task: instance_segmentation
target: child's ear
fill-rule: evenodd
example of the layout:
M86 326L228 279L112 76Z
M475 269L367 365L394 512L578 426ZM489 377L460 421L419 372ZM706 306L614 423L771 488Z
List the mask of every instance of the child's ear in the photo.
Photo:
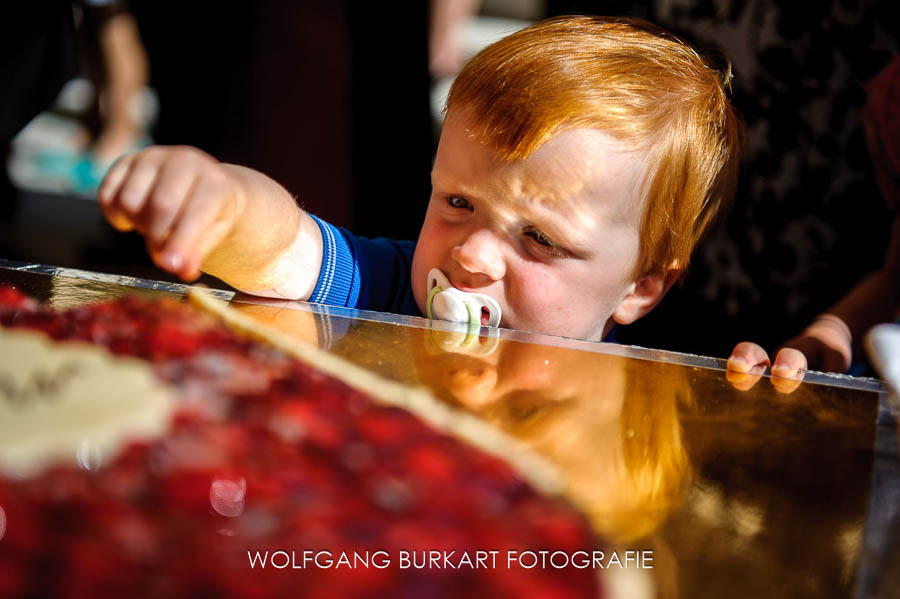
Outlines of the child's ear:
M627 325L637 320L647 314L655 307L681 275L681 271L677 269L671 269L664 273L653 273L645 275L633 283L628 293L613 313L612 317L618 324Z

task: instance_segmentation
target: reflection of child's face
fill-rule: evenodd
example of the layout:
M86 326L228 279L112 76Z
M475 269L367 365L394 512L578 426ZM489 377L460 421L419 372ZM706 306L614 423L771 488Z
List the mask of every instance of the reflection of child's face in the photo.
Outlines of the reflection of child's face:
M635 289L630 273L638 256L641 203L637 186L644 169L641 157L601 131L586 128L561 132L525 160L505 161L496 158L492 150L468 135L466 113L452 110L444 125L432 178L433 190L412 265L412 287L419 309L425 312L427 272L440 267L455 288L487 294L499 302L502 313L501 327L588 339L602 339L623 300Z
M499 403L514 403L523 401L533 405L564 403L590 403L591 427L597 428L600 423L609 424L618 436L618 421L625 392L621 358L557 347L501 340L489 353L477 352L468 356L466 351L440 351L441 341L457 334L426 330L422 333L427 352L414 352L417 368L424 383L432 387L438 396L451 398L471 411L489 411Z

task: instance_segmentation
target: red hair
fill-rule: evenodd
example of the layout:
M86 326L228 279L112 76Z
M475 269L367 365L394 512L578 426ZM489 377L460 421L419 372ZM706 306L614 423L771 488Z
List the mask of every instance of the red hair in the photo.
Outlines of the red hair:
M471 133L495 148L500 157L512 160L523 159L561 131L578 128L600 129L646 155L648 167L643 187L645 202L640 228L640 250L634 274L663 273L686 269L692 250L717 213L733 196L744 135L742 124L726 97L731 75L710 67L693 48L659 27L635 19L569 16L546 20L510 35L486 48L465 65L452 85L446 110L465 109L476 123Z

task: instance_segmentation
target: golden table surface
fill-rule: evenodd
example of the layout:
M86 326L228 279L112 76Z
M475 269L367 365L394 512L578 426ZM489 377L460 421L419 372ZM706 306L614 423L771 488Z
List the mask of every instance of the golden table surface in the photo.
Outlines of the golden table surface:
M625 585L631 597L900 597L900 468L896 416L879 381L810 373L792 393L780 393L767 375L746 391L726 380L723 360L675 353L501 330L482 336L470 336L453 324L401 316L255 298L223 291L218 294L243 313L394 380L427 387L440 399L472 412L531 446L565 473L569 499L587 514L596 529L620 549L653 550L653 568L637 571ZM185 286L112 275L0 260L0 280L60 309L128 293L150 296L184 294Z

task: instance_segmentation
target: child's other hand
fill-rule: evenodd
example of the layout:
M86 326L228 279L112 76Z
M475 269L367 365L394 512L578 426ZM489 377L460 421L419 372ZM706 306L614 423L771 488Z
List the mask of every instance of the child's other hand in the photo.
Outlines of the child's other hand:
M748 390L754 386L762 376L771 362L767 353L760 345L750 342L742 342L735 347L727 362L726 371L726 379L738 390ZM772 370L772 383L776 390L783 393L792 393L799 385L807 367L807 360L803 353L793 348L785 347L778 352Z
M136 230L144 236L149 253L158 266L186 280L196 279L206 258L228 234L243 211L246 201L238 178L234 177L227 167L198 149L185 147L152 147L140 152L124 156L109 170L98 191L100 206L109 222L120 231Z
M778 391L789 393L798 387L807 368L827 372L845 372L850 366L852 355L852 339L846 324L838 317L824 313L796 337L786 342L776 355L772 368L772 383ZM741 390L749 389L757 382L770 362L767 352L757 344L743 341L736 346L728 360L726 376L733 386Z

